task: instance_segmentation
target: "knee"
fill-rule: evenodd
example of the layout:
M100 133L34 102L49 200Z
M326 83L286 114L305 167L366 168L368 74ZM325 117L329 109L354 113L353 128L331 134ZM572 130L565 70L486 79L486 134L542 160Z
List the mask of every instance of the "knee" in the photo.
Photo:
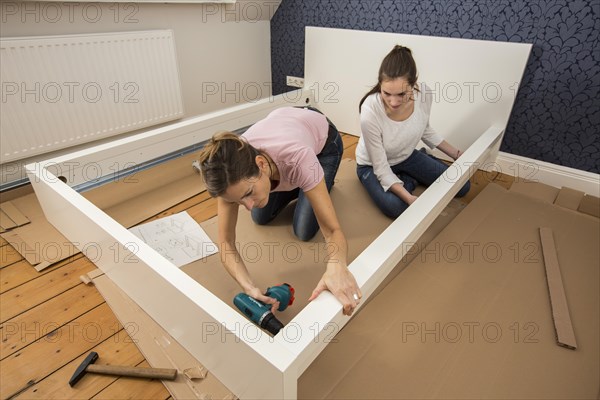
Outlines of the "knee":
M382 211L384 215L391 219L395 219L399 217L403 211L397 210L382 209L381 211Z
M390 209L389 208L380 210L382 211L384 215L391 219L395 219L399 217L408 207L406 205L406 207Z
M464 196L469 192L470 188L470 181L467 181L465 185L460 189L456 196L456 197L460 197L459 198Z
M307 227L301 227L294 225L293 226L294 235L300 240L304 242L309 241L315 236L318 231L318 227L317 229L310 229Z
M265 225L269 223L269 222L273 219L263 213L257 212L251 211L251 217L254 223L258 225Z
M409 205L401 200L399 198L397 201L389 202L386 204L381 204L379 208L382 212L386 216L391 219L396 219L407 209Z

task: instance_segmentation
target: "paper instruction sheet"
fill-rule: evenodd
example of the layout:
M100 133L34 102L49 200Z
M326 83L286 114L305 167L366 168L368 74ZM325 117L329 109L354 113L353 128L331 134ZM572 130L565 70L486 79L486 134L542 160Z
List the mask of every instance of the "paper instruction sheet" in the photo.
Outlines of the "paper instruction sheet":
M218 252L217 246L208 236L202 228L186 211L172 215L128 229L134 234L172 263L179 267L208 256Z

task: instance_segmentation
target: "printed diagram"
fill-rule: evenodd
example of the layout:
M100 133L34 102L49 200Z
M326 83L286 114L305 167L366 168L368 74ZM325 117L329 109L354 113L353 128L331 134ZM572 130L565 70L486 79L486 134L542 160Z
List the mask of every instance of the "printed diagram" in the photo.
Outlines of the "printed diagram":
M180 213L153 221L142 225L131 228L130 231L159 253L178 267L182 266L215 253L219 250L201 227L186 211Z

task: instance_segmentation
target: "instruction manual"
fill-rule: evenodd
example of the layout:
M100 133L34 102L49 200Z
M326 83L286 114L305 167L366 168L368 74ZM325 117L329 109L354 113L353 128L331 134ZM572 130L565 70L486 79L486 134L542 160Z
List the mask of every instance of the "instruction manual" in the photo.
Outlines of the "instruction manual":
M208 236L199 224L185 211L183 212L149 222L129 229L134 234L172 263L178 267L182 266L211 255L219 251L217 246Z

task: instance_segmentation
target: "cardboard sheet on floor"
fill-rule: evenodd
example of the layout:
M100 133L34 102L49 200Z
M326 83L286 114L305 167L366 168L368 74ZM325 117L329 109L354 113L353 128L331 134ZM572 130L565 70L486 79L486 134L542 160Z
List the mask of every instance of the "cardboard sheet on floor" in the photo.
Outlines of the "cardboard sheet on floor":
M585 194L584 192L579 191L572 189L563 187L559 192L554 202L554 204L567 208L574 210L578 209L579 205Z
M204 186L199 176L192 167L195 154L191 154L161 164L159 168L152 168L135 173L117 181L107 184L84 193L85 197L125 227L130 227L165 210L170 207L195 195L204 190ZM47 221L34 193L10 200L12 204L31 222L2 233L2 237L8 242L31 264L39 270L78 253L77 249L58 231Z
M600 198L588 195L585 195L579 204L578 211L597 217L600 217Z
M47 221L34 193L14 199L11 201L30 221L30 223L10 230L1 234L4 239L32 265L39 271L49 266L54 263L67 258L79 252L70 242Z
M0 204L0 229L3 231L13 229L19 226L27 224L30 222L28 218L22 214L20 210L10 201L7 201Z
M453 221L346 326L311 365L299 380L299 398L376 398L517 399L536 398L595 399L599 392L600 360L600 284L598 244L600 240L600 228L598 218L552 204L545 187L529 186L532 197L490 183ZM557 346L538 232L540 226L550 227L553 232L578 348L574 351ZM541 201L535 193L546 193Z
M325 270L328 249L320 232L310 242L301 242L293 235L291 223L293 207L288 207L271 223L265 226L259 226L253 223L249 212L240 208L236 233L239 251L255 283L263 289L286 282L293 286L296 292L296 299L293 305L277 316L284 324L288 322L307 304L307 300L316 286ZM356 258L392 221L381 213L374 205L356 177L356 163L351 160L342 160L331 195L337 215L348 244L348 264ZM225 302L231 304L235 295L240 292L240 288L221 265L219 253L184 266L181 269ZM420 239L424 241L429 240L447 224L463 207L463 203L455 199L444 210L428 232ZM208 236L217 241L217 217L201 223Z
M550 203L554 203L559 193L560 189L549 185L543 184L536 182L524 180L519 180L514 182L513 183L509 190L514 193L518 193L533 197L541 201Z
M264 280L264 286L289 281L297 288L298 298L294 305L278 316L282 322L287 322L301 310L324 269L323 256L315 249L322 245L322 237L318 236L309 243L300 243L293 237L290 224L291 216L289 212L282 214L272 225L260 227L252 223L248 212L240 211L240 221L237 232L243 256L248 257L254 262L247 263L256 280ZM355 175L356 162L343 159L332 194L333 201L348 239L351 260L391 222L378 211L366 196ZM124 326L128 324L137 327L136 332L160 332L148 339L137 338L136 344L152 366L158 367L165 364L165 356L173 366L181 370L189 367L190 360L182 355L186 353L170 335L137 306L105 276L99 279L91 273L92 280ZM181 268L212 289L223 301L230 304L239 287L226 273L220 263L218 254L197 262ZM224 387L218 387L218 382L209 372L210 383L193 382L194 389L184 387L180 381L174 389L164 382L175 398L202 398L198 393L222 399ZM414 246L421 249L433 238L464 208L464 203L453 199ZM212 239L216 240L215 217L201 224ZM404 266L417 254L410 252L400 265ZM168 347L162 346L161 343L169 343Z

